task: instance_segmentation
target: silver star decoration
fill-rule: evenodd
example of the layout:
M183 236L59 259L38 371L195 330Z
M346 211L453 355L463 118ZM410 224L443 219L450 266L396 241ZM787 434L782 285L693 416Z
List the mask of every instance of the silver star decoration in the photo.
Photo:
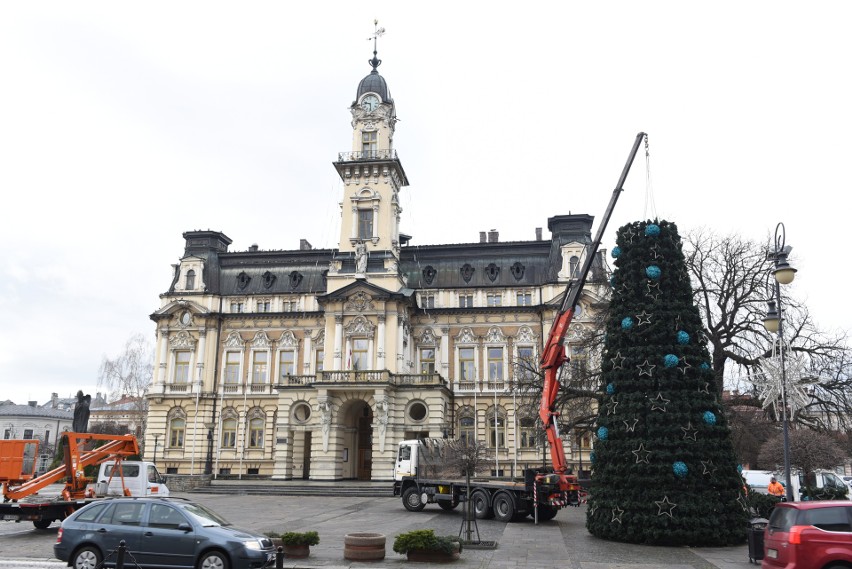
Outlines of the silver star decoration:
M707 461L700 461L703 468L703 475L711 475L716 472L717 468L714 464L712 460Z
M655 243L650 249L653 259L658 259L660 256L658 250L658 244Z
M678 506L674 503L670 502L667 496L664 496L664 499L661 501L654 501L658 508L658 516L667 515L673 519L672 510Z
M644 311L636 316L638 321L637 326L639 326L643 324L650 324L651 320L651 315L649 314L645 311Z
M606 405L607 411L607 415L615 414L618 403L615 399L614 396Z
M643 363L636 366L639 371L639 376L646 375L652 377L653 370L656 366L649 363L650 362L646 359Z
M635 432L635 428L638 422L638 419L633 419L632 424L629 421L625 420L622 422L624 423L626 428L626 432Z
M692 439L693 441L697 441L697 436L698 430L692 427L691 422L689 422L687 427L682 427L681 430L684 431L684 440L688 439Z
M628 228L624 233L624 237L626 242L632 244L636 235L636 231L632 228Z
M674 329L676 330L674 331L679 331L682 329L681 322L681 316L680 314L676 316Z
M647 285L648 290L646 294L655 301L659 300L658 299L661 294L659 282L648 282Z
M698 387L698 392L703 392L701 393L709 394L709 384L708 382L704 382L703 387Z
M686 360L685 356L679 359L682 364L680 368L679 366L679 369L683 375L686 375L688 369L692 367Z
M742 493L737 497L737 502L739 502L744 511L748 512L749 508L747 500Z
M612 359L612 369L623 369L624 360L627 359L621 355L620 350Z
M652 404L651 411L658 410L662 410L660 411L666 412L666 404L670 402L670 400L663 398L661 392L658 392L658 396L652 400Z
M640 443L638 449L631 451L636 457L636 463L638 464L643 462L649 465L649 455L652 453L644 448L644 443Z
M598 509L597 506L593 506L589 508L588 511L590 517L593 517L597 509Z
M617 507L616 507L612 509L612 518L611 522L618 522L620 525L622 522L621 518L624 512L625 511Z

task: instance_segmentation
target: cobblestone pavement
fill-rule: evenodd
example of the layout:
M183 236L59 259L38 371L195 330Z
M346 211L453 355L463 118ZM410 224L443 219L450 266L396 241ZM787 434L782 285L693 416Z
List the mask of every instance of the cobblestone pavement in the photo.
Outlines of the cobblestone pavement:
M463 522L462 511L444 511L433 505L420 512L407 512L398 498L323 497L186 494L175 494L207 505L238 526L258 531L319 531L321 543L311 548L311 556L305 560L285 560L285 567L292 569L312 568L393 569L407 563L405 557L391 551L395 534L415 529L433 529L440 535L459 535ZM604 541L589 535L584 526L585 507L563 509L554 520L537 525L528 519L519 523L506 524L492 520L477 520L480 540L497 542L496 549L483 550L465 549L460 560L452 565L457 569L501 569L558 567L568 569L648 569L658 567L670 569L730 569L750 567L746 545L723 548L673 548L642 546ZM58 568L63 566L53 558L52 548L59 524L55 523L47 530L35 530L31 524L2 521L0 525L0 567L19 567L23 569ZM387 556L383 562L350 562L343 559L343 537L349 532L375 532L387 535ZM418 569L430 569L430 564L417 563Z

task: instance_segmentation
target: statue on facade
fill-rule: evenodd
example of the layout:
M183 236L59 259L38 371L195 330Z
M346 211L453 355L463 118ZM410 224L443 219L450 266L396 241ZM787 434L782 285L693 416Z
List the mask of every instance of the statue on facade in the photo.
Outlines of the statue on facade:
M74 409L73 414L72 429L74 432L83 433L87 432L87 429L90 412L91 395L84 395L81 389L77 391L77 402Z
M362 274L366 273L367 267L367 250L366 245L360 240L356 247L355 252L355 256L356 274Z

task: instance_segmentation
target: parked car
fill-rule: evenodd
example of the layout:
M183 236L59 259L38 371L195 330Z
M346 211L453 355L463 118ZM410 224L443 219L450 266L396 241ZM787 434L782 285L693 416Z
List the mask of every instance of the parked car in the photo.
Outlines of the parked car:
M841 476L841 478L851 489L852 487L852 476Z
M201 504L184 499L160 497L123 497L105 499L88 505L64 520L59 530L54 548L55 556L76 569L92 569L115 565L118 543L123 540L127 548L127 563L133 561L141 567L216 569L258 569L275 564L275 549L270 538L252 532L231 527L227 521Z
M846 568L852 564L852 504L848 501L807 501L805 502L782 502L777 504L771 515L764 533L764 556L762 562L762 569L805 569Z

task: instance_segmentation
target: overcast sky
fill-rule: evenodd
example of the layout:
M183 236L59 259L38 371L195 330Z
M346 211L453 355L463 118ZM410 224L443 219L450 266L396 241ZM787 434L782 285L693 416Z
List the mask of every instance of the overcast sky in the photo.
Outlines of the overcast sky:
M552 215L585 213L601 218L637 132L650 133L650 191L643 156L637 158L607 231L604 246L609 249L620 224L656 216L678 223L682 234L699 226L766 242L780 220L784 222L798 272L794 287L823 328L848 329L850 312L845 280L852 273L848 251L852 100L850 72L852 4L848 2L525 2L395 2L0 2L0 314L0 399L47 401L52 391L68 397L81 388L94 394L101 357L117 355L130 335L141 332L154 341L153 313L183 251L182 231L220 229L234 241L230 249L296 249L302 237L321 249L337 247L342 186L331 162L351 147L350 106L372 55L373 18L387 30L379 45L380 68L398 107L395 147L412 185L402 191L402 231L414 236L412 244L476 242L480 231L498 229L501 240L531 240Z

